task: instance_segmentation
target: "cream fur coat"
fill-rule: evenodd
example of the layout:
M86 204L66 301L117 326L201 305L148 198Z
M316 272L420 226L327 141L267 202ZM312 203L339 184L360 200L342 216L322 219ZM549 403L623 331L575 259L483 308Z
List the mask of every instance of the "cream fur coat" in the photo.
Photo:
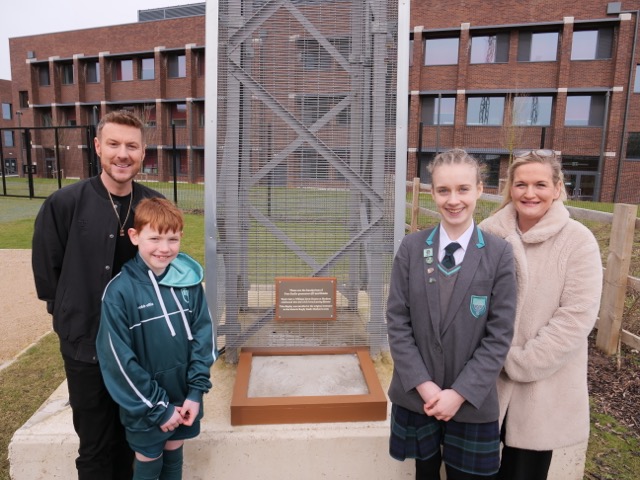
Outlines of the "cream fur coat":
M498 382L501 419L506 418L506 444L512 447L536 450L551 450L585 442L589 436L589 402L587 386L587 363L588 347L587 338L597 319L602 289L602 264L598 245L592 233L583 225L572 219L561 201L555 201L541 220L523 235L516 228L516 210L511 203L480 224L482 229L506 239L513 246L518 284L518 297L514 339Z

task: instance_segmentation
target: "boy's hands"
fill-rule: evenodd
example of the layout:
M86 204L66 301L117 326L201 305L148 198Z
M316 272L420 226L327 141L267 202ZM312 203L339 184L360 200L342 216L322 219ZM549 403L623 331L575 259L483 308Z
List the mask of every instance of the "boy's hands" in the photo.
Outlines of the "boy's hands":
M185 426L191 426L197 417L199 413L200 407L200 403L192 401L187 399L184 403L181 408L182 422Z
M182 407L176 406L174 410L173 414L169 420L162 425L160 427L163 432L173 431L181 424L185 423L181 413Z
M191 426L199 414L200 408L200 403L189 400L186 400L182 406L175 406L174 412L171 418L160 427L163 432L173 431L181 425Z

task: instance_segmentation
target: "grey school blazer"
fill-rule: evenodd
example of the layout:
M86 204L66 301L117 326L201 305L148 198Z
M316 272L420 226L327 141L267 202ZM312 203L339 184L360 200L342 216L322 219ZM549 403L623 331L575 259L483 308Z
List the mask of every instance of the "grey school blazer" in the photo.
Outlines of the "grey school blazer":
M467 423L484 423L498 420L499 414L496 380L501 370L512 340L516 306L516 279L512 247L504 240L475 228L459 271L445 319L441 319L439 289L438 236L436 228L411 234L404 238L394 259L387 305L387 321L390 350L394 363L394 371L388 394L392 402L415 412L424 413L422 400L415 387L423 382L432 381L443 389L452 388L466 399L453 420Z

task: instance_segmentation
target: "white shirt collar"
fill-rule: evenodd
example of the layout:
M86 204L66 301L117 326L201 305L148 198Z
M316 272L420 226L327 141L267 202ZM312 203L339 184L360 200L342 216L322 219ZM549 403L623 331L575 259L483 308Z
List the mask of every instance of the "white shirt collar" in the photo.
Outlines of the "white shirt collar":
M470 241L475 227L475 222L472 220L471 224L459 238L455 241L460 244L461 248L454 252L454 257L457 264L461 263ZM444 229L440 224L439 233L439 250L438 257L441 262L445 254L444 249L452 241Z

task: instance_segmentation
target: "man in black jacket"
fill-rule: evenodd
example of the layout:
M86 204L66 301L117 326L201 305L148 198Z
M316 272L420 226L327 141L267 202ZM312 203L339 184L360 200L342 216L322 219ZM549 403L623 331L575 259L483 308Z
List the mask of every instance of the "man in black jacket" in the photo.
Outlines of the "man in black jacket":
M97 360L95 341L99 325L102 294L108 282L117 274L124 263L135 256L137 249L129 240L127 229L132 227L136 204L144 198L163 195L132 181L142 166L145 153L144 123L128 111L115 111L104 116L98 125L95 146L103 170L98 176L78 182L53 193L44 202L36 218L32 247L32 265L38 297L47 302L47 310L53 317L53 327L58 336L66 373L74 426L80 441L76 465L79 480L126 480L132 477L133 453L129 448L118 415L118 408L106 391Z

